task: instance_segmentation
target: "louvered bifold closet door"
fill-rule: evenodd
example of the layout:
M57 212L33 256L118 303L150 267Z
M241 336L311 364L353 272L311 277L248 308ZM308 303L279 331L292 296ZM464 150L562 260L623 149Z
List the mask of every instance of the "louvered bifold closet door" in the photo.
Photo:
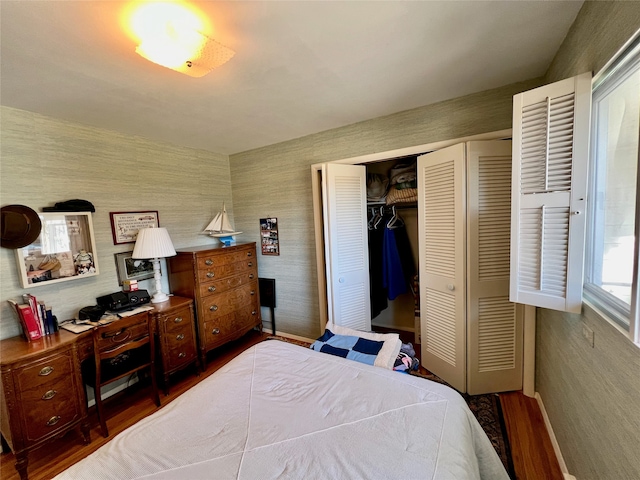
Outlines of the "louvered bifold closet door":
M461 392L465 391L466 352L465 285L465 144L460 144L418 157L418 182L419 200L418 204L419 226L420 300L422 342L421 346L422 362L425 368L439 376Z
M514 302L570 312L580 312L582 301L583 265L590 106L591 102L591 74L587 73L514 96L513 142L511 271L510 299Z
M467 356L467 392L474 395L484 393L517 390L522 388L523 317L520 306L509 301L511 197L512 146L510 141L483 141L467 143Z
M364 166L333 164L324 164L322 169L323 177L323 208L325 235L325 253L327 272L328 321L354 329L371 330L369 283L368 235L366 209L366 171Z

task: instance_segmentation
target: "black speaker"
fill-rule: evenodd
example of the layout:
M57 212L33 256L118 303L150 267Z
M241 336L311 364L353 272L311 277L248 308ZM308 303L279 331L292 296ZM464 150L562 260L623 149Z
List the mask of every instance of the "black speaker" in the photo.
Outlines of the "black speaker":
M276 308L276 303L275 279L259 278L259 283L260 305L265 307Z
M151 302L150 301L150 297L147 290L136 290L138 291L126 292L128 297L129 305L133 307Z
M96 298L97 304L105 309L105 310L116 311L133 308L150 302L150 296L146 290L138 290L131 292L117 292Z

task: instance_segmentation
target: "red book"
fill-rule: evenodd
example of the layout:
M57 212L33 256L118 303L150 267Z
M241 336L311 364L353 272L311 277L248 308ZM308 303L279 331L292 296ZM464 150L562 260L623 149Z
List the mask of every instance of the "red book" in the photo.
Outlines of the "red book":
M35 316L33 311L30 305L19 304L17 305L18 313L23 323L23 328L27 328L25 332L29 340L35 340L41 338L42 334L40 328L39 320Z

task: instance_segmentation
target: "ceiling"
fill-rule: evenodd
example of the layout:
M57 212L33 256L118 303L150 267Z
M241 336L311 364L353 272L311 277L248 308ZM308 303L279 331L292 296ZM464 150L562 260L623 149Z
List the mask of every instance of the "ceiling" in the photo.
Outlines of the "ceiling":
M543 75L582 5L582 1L236 1L189 1L206 14L211 24L208 34L237 53L230 61L202 78L193 78L151 63L135 53L136 44L123 30L121 18L129 2L88 0L72 1L0 0L0 104L75 122L228 155Z

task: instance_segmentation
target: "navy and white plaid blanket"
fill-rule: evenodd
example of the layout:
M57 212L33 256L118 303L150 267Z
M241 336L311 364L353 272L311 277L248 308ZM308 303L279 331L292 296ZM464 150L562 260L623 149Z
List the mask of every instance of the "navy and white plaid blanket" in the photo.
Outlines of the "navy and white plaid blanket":
M353 360L370 365L374 365L375 360L385 341L375 341L355 336L335 334L328 329L326 329L324 334L309 347L314 350Z

